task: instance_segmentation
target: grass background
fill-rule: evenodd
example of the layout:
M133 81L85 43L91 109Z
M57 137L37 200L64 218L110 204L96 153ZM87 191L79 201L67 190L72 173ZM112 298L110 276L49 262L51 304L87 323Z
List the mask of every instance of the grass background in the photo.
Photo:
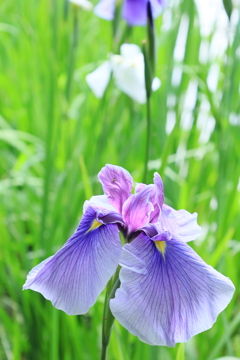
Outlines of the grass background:
M0 4L0 230L0 360L52 360L65 359L92 360L100 358L101 328L104 293L85 316L69 316L57 310L38 293L21 290L26 276L32 267L58 250L75 229L81 216L84 199L102 192L95 176L106 163L118 164L129 170L136 181L142 182L146 135L146 109L123 94L111 82L103 99L97 100L86 85L85 76L99 65L116 45L112 39L112 23L97 18L94 14L69 6L62 0L8 0ZM234 5L231 20L224 31L227 39L226 49L218 52L225 37L218 39L218 21L207 35L202 32L196 5L192 0L171 1L156 22L158 58L156 74L161 78L162 86L152 97L153 126L148 182L152 181L153 172L158 170L164 181L166 202L175 208L198 212L202 233L200 239L190 244L204 260L230 278L236 286L236 292L229 306L219 317L212 329L194 337L185 346L179 345L173 348L147 346L115 322L108 354L108 360L165 359L214 360L222 356L240 357L240 324L239 289L240 255L239 197L240 111L239 91L240 67L240 35L239 4ZM146 35L146 28L135 27L125 41L141 44Z

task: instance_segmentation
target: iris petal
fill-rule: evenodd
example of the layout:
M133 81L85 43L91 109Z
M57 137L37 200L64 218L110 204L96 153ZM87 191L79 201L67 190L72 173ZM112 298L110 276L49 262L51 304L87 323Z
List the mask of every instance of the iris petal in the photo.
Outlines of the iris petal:
M156 193L156 201L159 206L160 210L162 208L164 200L164 189L162 180L160 176L156 171L154 174L154 181Z
M143 227L148 223L151 211L155 210L154 209L153 205L150 199L151 194L154 188L153 185L149 185L141 191L137 193L132 195L128 198L124 204L122 213L124 221L128 228L128 233L133 232Z
M110 80L111 76L112 69L111 62L109 61L105 61L105 62L92 72L86 75L86 82L97 98L102 98L104 94Z
M154 207L154 209L151 213L150 218L150 222L153 223L157 222L163 205L164 199L164 189L162 180L159 174L155 172L154 177L154 186L151 195L151 201ZM139 182L136 186L135 191L137 193L141 191L142 189L146 188L147 185L140 183Z
M52 302L53 306L64 311L69 315L84 314L95 302L98 296L103 290L109 280L117 268L121 252L121 245L117 225L113 224L96 226L96 213L92 208L88 208L80 223L79 227L73 235L61 249L56 254L45 260L34 268L29 274L23 289L31 289L41 293L44 297Z
M125 58L123 62L118 64L115 64L113 73L116 86L123 92L139 103L142 104L146 103L146 93L144 75L144 60L143 55L144 54L140 53L133 58Z
M104 192L108 197L109 202L114 206L117 211L121 213L123 204L131 194L132 186L133 181L131 176L128 171L123 168L119 166L106 164L106 166L102 168L98 175L99 181L101 182Z
M177 343L187 341L193 336L212 327L219 313L225 308L232 298L234 287L231 281L208 265L185 243L174 240L167 241L164 256L150 239L144 235L139 235L132 243L124 246L121 262L122 268L120 273L121 287L117 290L115 299L110 302L111 311L118 321L129 331L143 341L151 345L160 345L173 346Z
M127 22L131 25L145 25L147 22L147 4L148 0L125 0L123 7L123 16ZM150 3L151 3L153 16L154 17L158 16L161 13L162 9L161 1L157 0L151 0Z
M197 213L192 214L187 211L183 209L179 210L176 210L165 204L164 204L162 208L161 215L158 220L158 224L162 231L169 231L173 236L176 239L186 242L196 239L200 234L201 229L197 222Z
M116 0L102 0L95 6L94 10L95 14L100 17L106 20L113 20L114 16L115 6Z
M91 200L86 200L84 203L83 209L83 213L85 213L85 212L89 206L97 210L98 209L102 209L111 212L117 211L116 210L110 203L107 195L96 195L98 196L93 196L89 199Z

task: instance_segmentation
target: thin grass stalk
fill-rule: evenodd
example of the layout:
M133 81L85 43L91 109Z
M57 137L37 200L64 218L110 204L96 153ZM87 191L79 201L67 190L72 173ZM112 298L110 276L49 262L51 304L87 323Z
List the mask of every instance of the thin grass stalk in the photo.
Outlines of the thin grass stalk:
M105 298L103 315L102 324L102 347L101 360L105 360L106 358L107 350L111 334L112 328L115 318L112 313L110 309L110 301L115 295L116 290L119 288L120 284L119 275L120 267L118 267L117 271L109 282L107 286Z

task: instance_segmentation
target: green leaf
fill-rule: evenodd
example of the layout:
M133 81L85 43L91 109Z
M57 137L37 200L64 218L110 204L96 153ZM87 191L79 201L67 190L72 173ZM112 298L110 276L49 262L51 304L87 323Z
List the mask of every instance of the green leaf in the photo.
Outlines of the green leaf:
M230 19L232 13L233 7L232 0L223 0L223 3L224 7L229 19Z

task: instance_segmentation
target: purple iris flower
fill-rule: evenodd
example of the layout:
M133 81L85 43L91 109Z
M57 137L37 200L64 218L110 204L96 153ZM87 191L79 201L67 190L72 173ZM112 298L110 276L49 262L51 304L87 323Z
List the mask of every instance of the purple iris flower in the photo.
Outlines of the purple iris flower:
M197 213L191 214L184 210L176 210L165 204L162 180L158 174L154 174L154 185L137 184L135 194L131 194L133 182L131 175L124 169L118 166L107 165L97 174L105 195L94 196L84 204L83 216L75 233L56 254L45 260L31 270L23 289L31 289L39 292L57 308L71 315L84 314L95 302L98 296L103 290L120 263L120 278L121 284L110 304L111 311L118 321L132 333L148 344L173 346L177 343L186 341L193 336L211 327L219 314L229 304L234 292L234 286L230 280L205 263L186 243L199 235L200 229L197 223ZM119 231L123 234L127 243L122 248Z
M151 3L152 13L154 18L158 16L161 13L163 5L163 0L125 0L123 2L122 17L127 21L129 25L133 26L134 25L145 25L147 22L147 5L148 1ZM114 16L116 1L118 0L101 0L96 6L94 10L97 15L102 18L108 20L113 20Z

